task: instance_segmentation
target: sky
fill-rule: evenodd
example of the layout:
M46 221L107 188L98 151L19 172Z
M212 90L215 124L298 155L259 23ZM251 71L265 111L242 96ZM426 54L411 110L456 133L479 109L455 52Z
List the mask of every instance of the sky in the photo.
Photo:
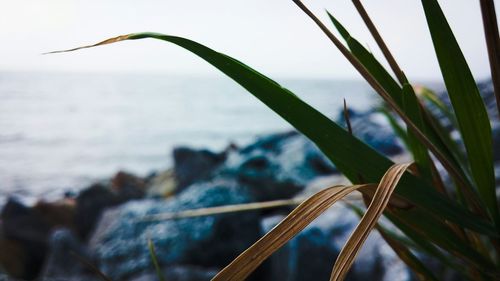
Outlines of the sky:
M153 31L190 38L214 49L232 56L271 77L358 79L360 76L310 19L290 0L184 0L180 1L162 0L0 0L0 71L59 71L82 72L133 72L202 75L217 75L216 70L205 62L184 50L164 42L152 40L130 41L74 53L41 56L43 52L69 48L97 42L117 35L143 31ZM364 5L402 68L411 79L440 79L439 69L421 5L420 0L363 0ZM441 0L440 2L476 78L483 79L490 76L478 0ZM329 24L325 9L335 15L348 28L352 35L381 58L380 52L357 13L350 0L303 0L324 22ZM498 15L500 3L495 2Z

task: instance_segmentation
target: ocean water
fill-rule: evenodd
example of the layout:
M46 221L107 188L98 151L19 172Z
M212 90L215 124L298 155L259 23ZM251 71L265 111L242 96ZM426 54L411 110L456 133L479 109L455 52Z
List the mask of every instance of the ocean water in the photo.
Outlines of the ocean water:
M173 147L183 145L220 150L232 142L243 146L258 135L291 129L287 123L233 81L223 76L211 77L193 77L166 75L130 74L20 73L0 72L0 196L4 201L7 195L51 197L69 190L78 190L93 181L109 177L119 170L125 170L140 175L167 168L171 165L171 152ZM365 82L357 81L278 79L280 83L329 116L337 116L345 97L351 108L363 109L376 102L375 96Z

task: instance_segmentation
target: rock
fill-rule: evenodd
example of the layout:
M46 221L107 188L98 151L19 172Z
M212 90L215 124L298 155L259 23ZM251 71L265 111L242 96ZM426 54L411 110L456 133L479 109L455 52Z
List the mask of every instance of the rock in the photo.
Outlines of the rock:
M55 278L65 279L74 276L82 278L85 273L88 273L88 268L85 267L79 259L79 257L90 261L86 248L75 235L72 230L63 228L53 231L50 238L49 251L44 267L41 274L41 279L57 279Z
M192 185L175 197L165 201L159 200L144 200L130 202L112 210L106 211L95 233L90 241L90 250L100 262L99 267L112 278L123 280L144 271L153 269L147 245L148 239L153 239L158 257L159 263L163 266L169 266L175 264L187 264L197 266L213 268L220 268L226 265L240 253L258 239L260 233L259 229L258 214L254 212L240 213L162 221L143 221L145 216L163 213L231 204L245 203L250 201L250 197L245 189L241 188L234 182L215 181Z
M329 280L330 275L333 264L341 249L359 220L358 216L341 203L337 203L311 224L271 257L271 272L273 280L281 280L281 276L285 276L284 280L301 281L311 280L313 275L315 280ZM363 247L348 275L346 280L411 280L411 272L376 232L372 232ZM267 232L285 217L276 215L262 219L262 230Z
M2 274L0 271L0 281L22 281L18 279L15 279L5 274Z
M493 84L491 78L490 80L486 80L479 83L478 84L478 88L483 99L491 120L492 120L496 123L498 123L498 112L498 108L496 104L496 98L495 96Z
M285 132L267 135L259 138L253 143L241 149L241 154L247 154L251 153L256 150L273 151L279 154L283 151L281 151L282 143L290 138L295 137L301 134L296 131L289 131Z
M166 268L162 271L166 280L171 281L209 281L217 274L218 270L214 269L205 268L190 266L174 266ZM131 278L130 281L145 281L156 280L157 278L156 272L152 272L144 273L139 276Z
M123 200L140 199L145 195L145 190L146 184L144 180L132 174L123 171L119 171L111 180L111 188L118 193Z
M76 199L77 204L75 218L75 222L78 234L82 239L86 240L94 228L103 211L107 208L123 203L114 192L102 184L94 184L80 193Z
M399 154L403 152L402 146L390 127L381 120L385 120L381 114L373 110L370 110L362 112L355 111L351 109L348 109L349 118L354 136L355 136L362 141L381 153L387 156L391 156ZM340 112L336 122L341 126L345 126L346 123L344 113Z
M229 153L226 161L219 171L219 175L231 178L236 178L240 184L248 187L255 201L263 201L289 198L301 190L306 184L317 176L334 173L335 169L317 148L314 144L301 135L295 132L284 133L266 136L259 139L254 143L236 152Z
M178 191L181 191L188 186L202 180L207 180L210 176L225 160L225 153L215 153L208 150L198 150L185 147L178 147L173 150L174 166L174 170Z
M2 255L6 255L2 259L9 263L9 267L13 268L14 277L31 280L37 276L41 268L47 248L47 239L51 226L44 219L41 213L34 209L27 207L13 199L9 199L4 207L0 216L2 223L2 244L4 244L2 248ZM9 259L13 257L20 258L14 266ZM4 251L4 249L9 249L13 252Z
M108 208L113 207L131 200L144 198L146 184L139 178L124 172L118 172L111 181L109 186L104 183L96 183L85 189L80 192L76 199L75 223L78 235L85 241L94 228L103 211Z
M1 225L0 242L2 250L0 254L0 265L8 270L12 276L27 279L34 279L38 274L43 264L48 247L48 239L53 228L60 227L74 228L73 217L75 206L74 201L69 199L65 199L54 202L38 202L32 207L27 207L14 199L10 199L4 207L1 216Z
M498 111L493 86L491 79L477 83L478 88L482 98L487 110L489 117L493 124L493 128L499 125ZM440 110L430 102L426 102L426 106L434 116L436 116L438 119L448 131L453 132L457 129L442 112L441 110ZM436 94L441 101L443 102L445 106L451 109L452 107L450 99L446 91L443 91Z
M492 129L494 130L492 132L493 138L494 161L499 164L500 164L500 123L496 124Z
M340 174L332 175L318 177L313 180L309 182L305 189L300 192L296 197L308 197L326 188L337 185L349 185L351 184L348 179L344 176Z
M53 202L48 202L40 201L36 203L33 209L40 213L43 217L46 223L52 227L50 228L59 227L64 227L74 229L74 218L76 206L76 202L70 198L66 198Z
M175 193L177 186L173 170L169 169L155 176L151 180L151 184L147 189L147 193L148 197L158 197L162 198L171 196Z
M25 273L27 270L27 261L26 252L21 242L14 240L4 238L2 234L0 237L0 270L4 270L11 276L20 278L27 277ZM2 279L0 276L0 280L7 280L7 276Z

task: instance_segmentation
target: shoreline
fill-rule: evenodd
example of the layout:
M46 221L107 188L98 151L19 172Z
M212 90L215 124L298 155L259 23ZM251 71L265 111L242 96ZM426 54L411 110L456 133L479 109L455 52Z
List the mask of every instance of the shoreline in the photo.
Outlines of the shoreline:
M119 171L112 177L92 184L76 194L51 202L39 202L33 206L26 206L14 200L9 201L2 210L0 229L0 245L9 250L0 253L0 260L14 260L19 276L28 279L40 275L44 281L59 278L66 280L97 280L77 261L67 254L69 250L90 261L115 279L135 281L148 279L153 273L146 241L153 239L163 269L176 280L180 275L199 276L190 280L207 280L242 251L274 226L290 211L292 207L281 207L269 210L256 210L235 214L231 213L164 221L144 222L143 217L202 208L296 198L319 190L330 184L346 181L311 141L295 131L288 131L261 136L245 146L229 145L221 151L176 147L172 153L172 168L143 177ZM349 208L339 204L294 239L283 260L277 260L257 275L256 279L273 276L297 276L300 268L289 264L299 264L317 274L322 274L312 260L298 258L296 250L302 247L311 251L311 256L335 256L342 243L331 241L344 241L357 222L357 217ZM386 125L378 122L380 116L374 109L362 112L350 110L350 120L355 135L388 157L408 158L402 145ZM410 275L409 271L375 234L366 247L378 255L376 259L359 261L367 270L353 273L367 278L374 274L382 274L377 280L403 280ZM386 269L381 273L376 273L375 263L390 263L396 264L397 273ZM493 123L495 143L500 144L500 122ZM500 151L495 151L496 168L500 168ZM340 124L345 124L341 112L335 120ZM318 267L329 261L316 262ZM34 237L43 237L42 241L31 239Z

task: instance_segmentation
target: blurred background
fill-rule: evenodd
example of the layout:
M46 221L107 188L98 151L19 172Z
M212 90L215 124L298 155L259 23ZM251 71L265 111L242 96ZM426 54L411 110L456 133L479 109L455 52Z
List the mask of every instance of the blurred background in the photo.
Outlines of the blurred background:
M2 270L25 279L64 277L68 280L96 280L96 276L67 253L74 252L88 260L116 280L155 280L147 243L152 237L158 249L160 263L170 280L207 280L238 254L280 221L290 209L222 215L168 222L136 223L146 216L189 209L304 196L329 184L345 181L319 150L277 115L234 82L194 55L176 46L156 40L129 41L71 53L45 55L41 53L91 44L115 36L134 32L151 31L189 38L237 59L275 80L343 126L343 100L347 102L356 135L385 155L401 159L408 157L377 108L381 101L356 71L305 14L290 0L216 0L212 1L130 0L85 1L69 0L0 0L0 171L0 210L0 281ZM365 6L406 75L414 82L441 92L444 87L420 1L364 0ZM312 280L311 275L328 277L331 263L357 221L357 216L344 206L338 206L308 229L254 276L254 280ZM479 1L461 0L441 0L442 7L477 81L485 81L479 89L492 93ZM356 264L349 280L415 280L413 275L378 236L370 236L364 255ZM349 0L320 0L305 2L326 23L330 23L324 9L335 15L360 42L381 59L381 53Z
M211 148L220 148L231 142L243 143L256 135L289 128L287 124L241 88L197 57L177 47L155 40L129 42L71 53L45 56L40 53L93 43L112 36L141 31L154 31L190 38L236 58L278 81L327 114L336 113L344 97L352 108L370 105L374 96L358 74L305 15L290 1L151 1L69 1L57 0L35 1L12 1L0 0L0 20L1 52L0 76L0 185L2 193L56 194L63 189L75 189L122 168L142 174L171 165L167 158L174 144L186 144ZM365 5L403 69L413 81L440 83L441 79L423 14L419 1L366 1ZM440 1L477 79L487 78L489 70L477 1ZM326 20L325 8L337 16L359 40L381 58L379 51L350 1L310 1L310 7Z

